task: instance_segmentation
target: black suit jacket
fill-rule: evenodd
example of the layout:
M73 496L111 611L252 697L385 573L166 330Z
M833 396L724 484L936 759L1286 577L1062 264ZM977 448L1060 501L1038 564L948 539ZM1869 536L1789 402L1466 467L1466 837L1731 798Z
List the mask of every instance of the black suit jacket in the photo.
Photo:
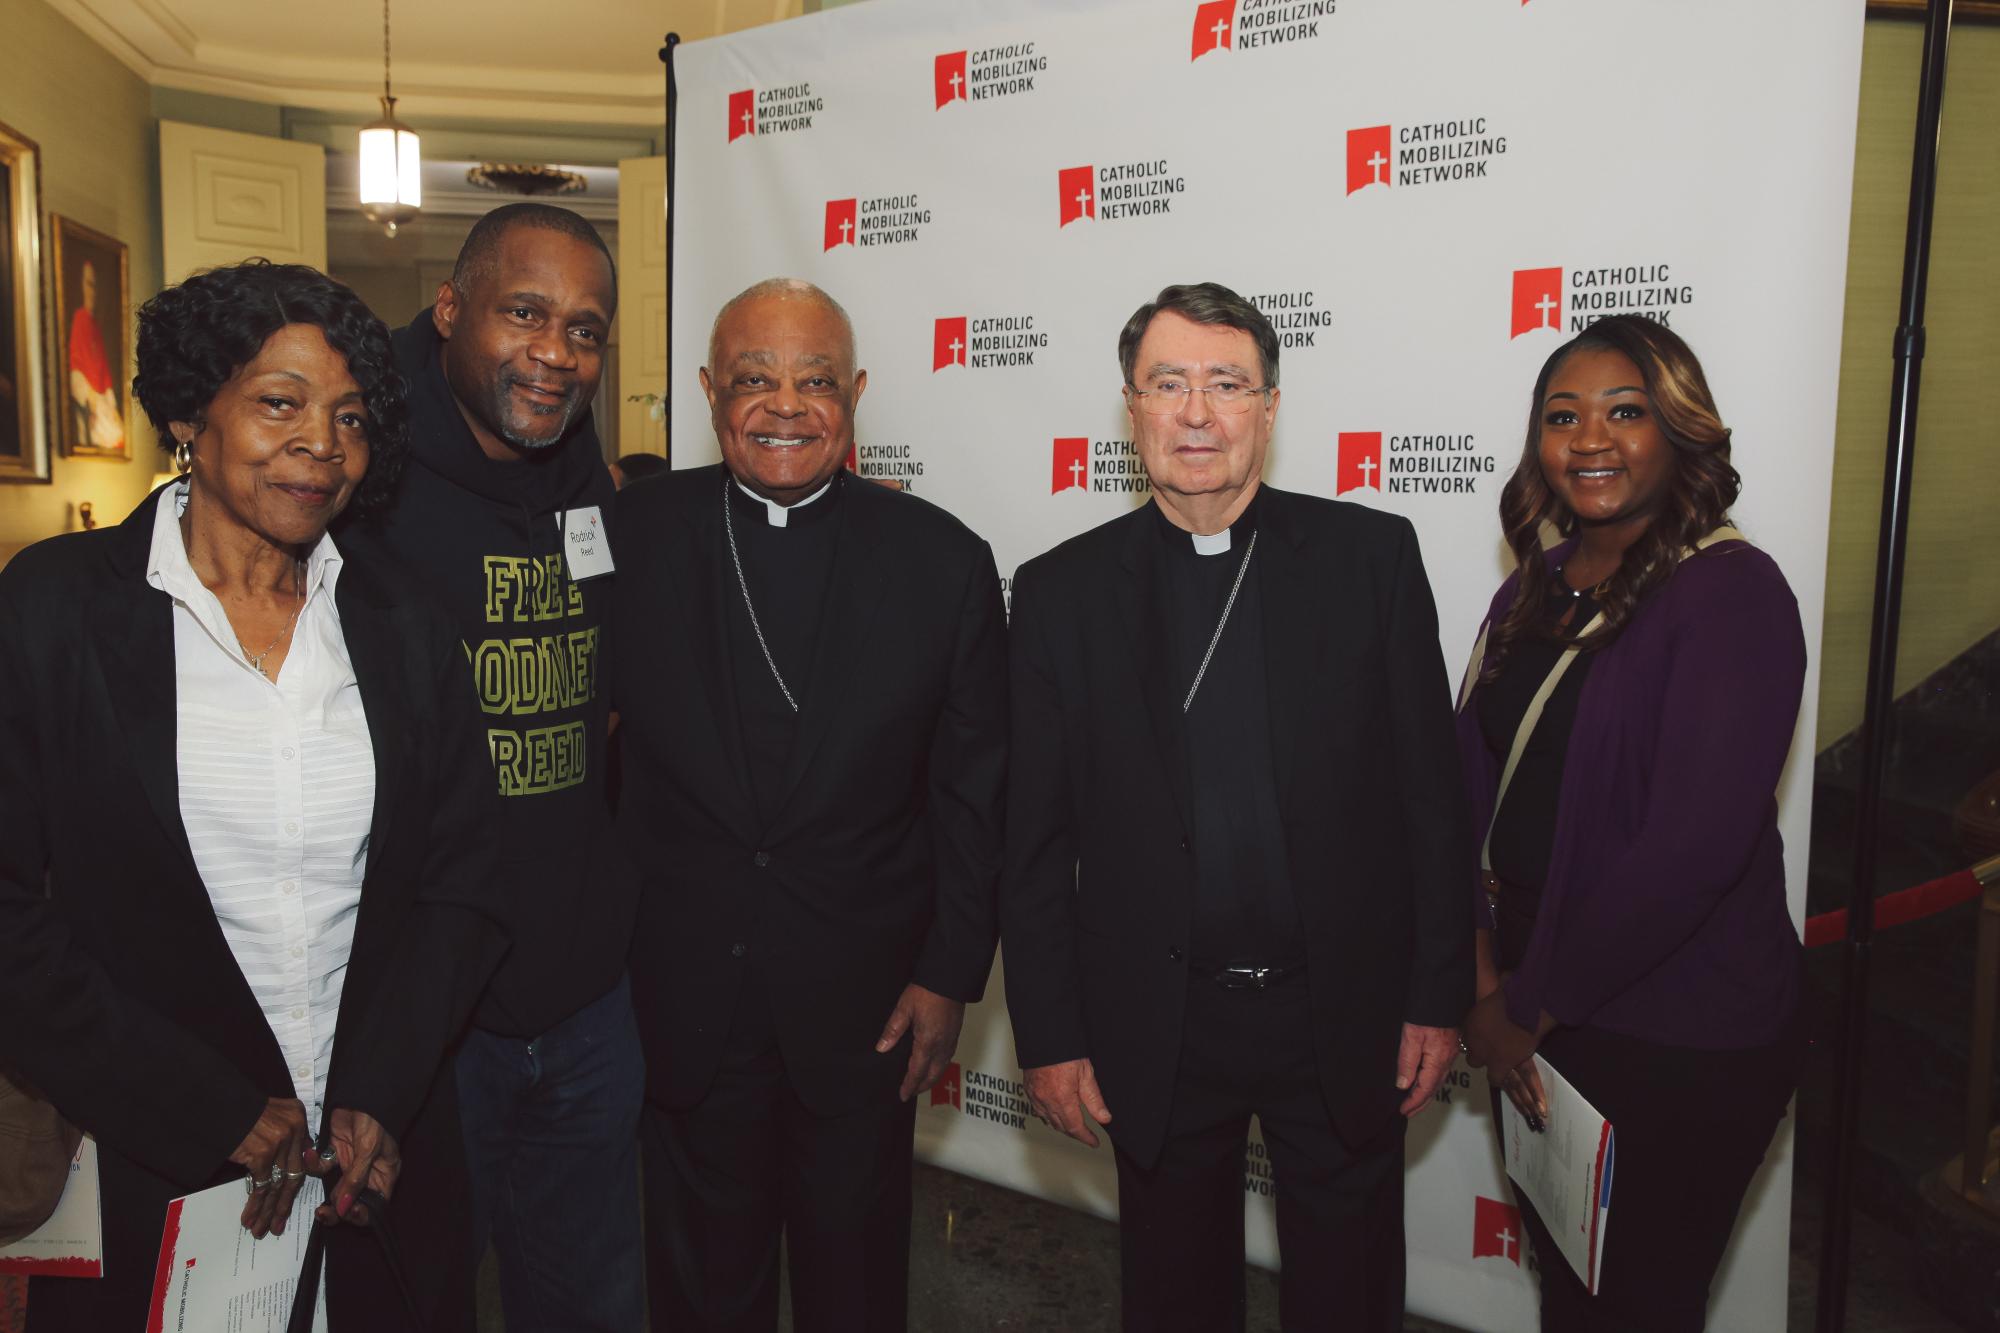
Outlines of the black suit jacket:
M740 596L722 535L723 469L716 465L652 478L621 491L616 516L615 696L623 763L618 830L643 879L631 970L636 1011L648 1055L648 1096L669 1107L687 1107L704 1095L717 1069L746 967L755 966L767 991L788 1076L806 1104L827 1114L893 1094L907 1064L908 1042L884 1056L872 1048L903 987L912 981L957 1000L978 1000L991 966L995 932L993 897L1000 867L1006 736L1006 652L997 572L988 546L945 510L846 476L817 656L805 682L785 801L768 826L760 826L742 748L734 679L764 664L732 662L722 598Z
M1263 487L1252 577L1260 582L1275 776L1292 878L1304 929L1320 1077L1339 1133L1357 1146L1390 1129L1396 1117L1395 1064L1403 1022L1456 1027L1472 999L1473 969L1465 905L1476 866L1466 833L1449 691L1415 533L1401 517ZM1164 560L1154 515L1140 508L1024 564L1015 580L1011 658L1013 705L1007 866L1000 898L1006 985L1020 1063L1027 1068L1088 1057L1108 1101L1120 1147L1149 1163L1163 1144L1181 1036L1195 870L1189 774L1180 706L1188 682L1173 677Z
M243 1174L226 1161L272 1096L294 1095L287 1062L221 933L179 815L173 601L144 579L159 492L117 528L54 538L23 551L0 574L0 1014L0 1061L15 1067L100 1144L107 1277L37 1302L37 1321L62 1326L45 1306L78 1301L75 1327L139 1327L169 1199ZM497 803L462 650L446 625L349 557L336 584L336 604L362 696L375 757L376 789L365 879L337 1028L327 1103L371 1113L399 1138L407 1165L393 1202L416 1271L439 1300L444 1270L464 1268L464 1166L450 1071L440 1060L505 945L484 901ZM368 1235L346 1228L329 1247L329 1312L351 1328L395 1327L396 1302Z

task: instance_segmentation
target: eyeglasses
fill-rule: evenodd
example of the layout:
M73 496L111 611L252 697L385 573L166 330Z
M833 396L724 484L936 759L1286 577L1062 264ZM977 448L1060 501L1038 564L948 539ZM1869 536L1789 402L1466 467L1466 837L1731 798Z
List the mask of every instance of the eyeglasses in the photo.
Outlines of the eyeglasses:
M1270 386L1252 386L1231 382L1224 382L1205 386L1192 386L1176 381L1164 381L1149 389L1127 386L1140 410L1153 415L1175 415L1181 412L1192 393L1204 393L1209 408L1216 413L1241 413L1249 410L1254 402L1270 391Z

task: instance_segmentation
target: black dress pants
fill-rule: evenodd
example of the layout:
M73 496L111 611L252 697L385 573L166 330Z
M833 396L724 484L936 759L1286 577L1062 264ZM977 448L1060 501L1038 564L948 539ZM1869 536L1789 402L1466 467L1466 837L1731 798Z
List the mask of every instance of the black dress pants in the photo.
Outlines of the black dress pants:
M1300 975L1263 991L1222 989L1207 979L1191 979L1166 1147L1150 1168L1117 1151L1124 1329L1131 1333L1226 1333L1245 1329L1244 1170L1250 1116L1258 1116L1273 1167L1281 1258L1280 1301L1282 1329L1393 1333L1401 1328L1405 1280L1403 1216L1403 1120L1395 1116L1378 1142L1351 1148L1336 1135L1325 1105L1312 1044L1308 982Z
M779 1241L784 1236L794 1328L800 1333L893 1333L906 1327L915 1101L899 1102L892 1088L884 1102L834 1117L816 1117L799 1099L783 1065L761 984L747 976L723 1064L706 1097L689 1110L646 1105L642 1130L650 1323L654 1333L769 1333L777 1327ZM908 1038L885 1059L909 1057Z
M1667 1046L1584 1027L1558 1030L1545 1039L1539 1052L1611 1122L1617 1135L1610 1222L1604 1245L1598 1295L1591 1296L1524 1195L1514 1191L1539 1262L1542 1333L1699 1333L1704 1328L1710 1287L1728 1245L1743 1198L1783 1116L1798 1076L1800 1044L1790 1037L1770 1046L1730 1051L1707 1051ZM1493 1093L1497 1126L1502 1093Z

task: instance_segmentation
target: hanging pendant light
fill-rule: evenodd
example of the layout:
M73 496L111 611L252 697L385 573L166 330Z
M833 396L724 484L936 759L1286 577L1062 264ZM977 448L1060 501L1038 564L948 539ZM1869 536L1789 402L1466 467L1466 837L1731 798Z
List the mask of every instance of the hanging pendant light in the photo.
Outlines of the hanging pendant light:
M400 225L416 217L421 207L421 160L418 134L394 118L395 97L391 96L389 2L384 0L384 90L381 100L383 117L361 129L359 139L359 197L362 215L381 225L392 238Z

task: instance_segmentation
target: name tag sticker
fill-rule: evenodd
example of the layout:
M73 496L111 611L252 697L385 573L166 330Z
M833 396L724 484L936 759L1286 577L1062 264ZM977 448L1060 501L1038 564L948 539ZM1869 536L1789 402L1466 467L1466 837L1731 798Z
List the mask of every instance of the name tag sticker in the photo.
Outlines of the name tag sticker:
M612 573L615 569L609 539L602 520L600 507L594 505L565 511L557 518L564 532L564 553L570 579L577 582Z

